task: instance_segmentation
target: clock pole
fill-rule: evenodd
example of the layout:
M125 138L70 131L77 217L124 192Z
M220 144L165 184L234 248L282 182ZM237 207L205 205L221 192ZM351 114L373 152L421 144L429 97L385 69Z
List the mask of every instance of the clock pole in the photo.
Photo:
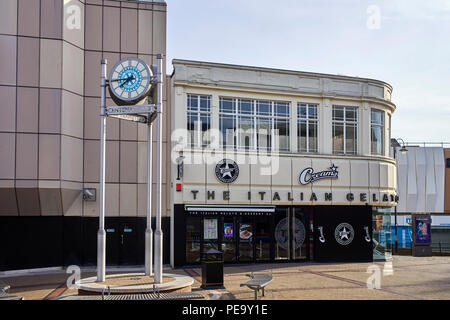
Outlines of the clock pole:
M147 227L145 235L145 272L146 276L153 276L153 243L152 218L151 210L152 210L152 152L152 124L150 121L147 125Z
M100 153L100 174L99 197L99 228L97 236L97 282L105 282L105 270L106 248L106 234L104 229L105 213L105 162L106 142L105 144L106 136L106 95L107 79L106 81L107 73L107 60L102 58L101 65L102 72L101 77L101 104L100 117L101 121L100 128L100 142L101 146Z
M160 53L157 57L157 131L156 172L156 218L155 241L155 270L154 281L157 285L162 283L162 275L163 269L162 267L163 233L161 229L161 216L162 210L161 206L162 194L162 153L162 114L163 110L162 95L162 57Z

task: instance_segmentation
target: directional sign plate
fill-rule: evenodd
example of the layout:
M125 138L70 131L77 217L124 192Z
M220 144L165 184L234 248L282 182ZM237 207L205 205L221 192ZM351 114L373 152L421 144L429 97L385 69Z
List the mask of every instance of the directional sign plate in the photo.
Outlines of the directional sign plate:
M136 106L121 106L107 107L106 109L106 113L108 116L119 115L129 115L146 114L150 114L156 112L156 106L154 105L138 105Z
M118 119L131 121L141 123L148 123L148 120L146 116L136 115L110 115L110 117L114 118L118 118Z

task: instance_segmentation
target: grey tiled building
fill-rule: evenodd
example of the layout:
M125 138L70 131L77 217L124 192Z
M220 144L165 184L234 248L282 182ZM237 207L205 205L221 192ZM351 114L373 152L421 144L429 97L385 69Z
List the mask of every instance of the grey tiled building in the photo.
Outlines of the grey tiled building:
M0 124L0 270L18 269L76 264L90 264L96 262L96 231L98 227L98 202L83 201L82 188L98 188L99 179L100 85L100 60L107 58L109 70L119 60L128 56L139 57L150 65L156 63L156 54L162 54L165 62L166 48L166 3L162 1L54 0L1 0L0 6L0 106L2 111ZM146 125L115 119L107 119L106 188L106 227L108 231L108 262L114 264L143 264L143 254L146 208ZM134 249L120 248L124 230L133 230L126 235L125 245ZM166 199L163 203L163 213L167 212ZM115 105L108 96L107 105ZM166 135L162 151L166 152ZM165 173L162 187L166 187ZM168 119L165 113L163 123Z

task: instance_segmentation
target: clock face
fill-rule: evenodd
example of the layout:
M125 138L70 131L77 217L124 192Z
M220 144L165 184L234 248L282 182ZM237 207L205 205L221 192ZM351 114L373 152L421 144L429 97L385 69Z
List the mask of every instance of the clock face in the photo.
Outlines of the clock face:
M144 100L148 95L152 86L151 81L152 74L151 70L146 63L139 59L135 58L127 58L118 62L114 67L111 72L109 80L109 87L111 96L116 103L129 105L134 104L138 104Z

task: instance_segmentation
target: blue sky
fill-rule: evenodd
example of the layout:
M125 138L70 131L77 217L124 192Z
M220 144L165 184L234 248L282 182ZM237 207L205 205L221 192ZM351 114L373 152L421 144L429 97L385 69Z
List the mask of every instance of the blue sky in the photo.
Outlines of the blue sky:
M398 106L393 118L393 137L412 142L450 142L450 0L235 0L168 0L168 33L167 37L168 73L172 71L171 60L175 58L316 72L373 78L389 82L394 88L392 101Z

